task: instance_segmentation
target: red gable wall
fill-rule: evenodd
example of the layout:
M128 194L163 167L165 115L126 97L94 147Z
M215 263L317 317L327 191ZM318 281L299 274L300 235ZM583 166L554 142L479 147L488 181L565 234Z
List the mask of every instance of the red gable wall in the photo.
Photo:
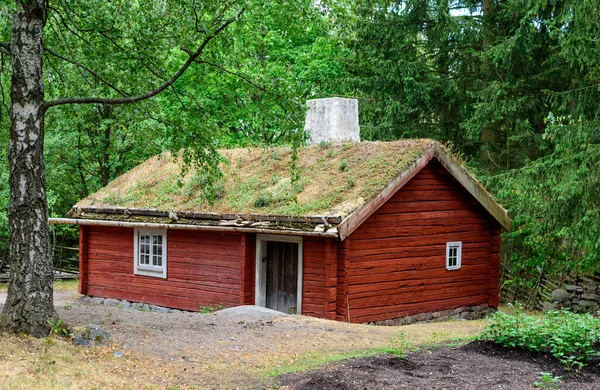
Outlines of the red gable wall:
M350 235L338 254L338 264L345 264L346 270L339 269L347 285L338 287L338 319L347 319L346 302L350 310L350 321L359 323L389 319L414 314L482 304L497 305L499 265L499 225L479 204L437 161L433 160L387 202ZM461 270L446 271L446 242L463 241ZM343 294L347 292L348 296L345 303Z

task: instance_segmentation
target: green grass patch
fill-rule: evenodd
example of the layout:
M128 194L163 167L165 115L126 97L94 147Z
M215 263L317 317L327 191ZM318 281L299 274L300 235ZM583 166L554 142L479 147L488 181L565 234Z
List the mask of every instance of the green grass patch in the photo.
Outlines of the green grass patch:
M71 280L58 280L54 281L54 289L57 290L76 290L78 285L78 281L77 279L73 279ZM8 290L8 283L0 283L0 292L7 292Z
M271 368L262 373L267 377L275 377L289 373L306 372L319 369L328 364L350 359L368 357L391 353L388 348L376 348L374 349L360 350L337 353L328 353L312 352L289 362L283 364L277 367Z

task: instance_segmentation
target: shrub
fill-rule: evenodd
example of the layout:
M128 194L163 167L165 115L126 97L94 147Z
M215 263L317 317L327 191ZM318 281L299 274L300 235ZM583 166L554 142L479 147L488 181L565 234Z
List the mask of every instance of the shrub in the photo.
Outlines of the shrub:
M342 172L347 172L349 169L349 165L347 160L343 160L339 162L339 170Z
M492 341L507 348L520 348L536 352L546 352L551 354L564 364L569 371L572 367L581 368L594 356L600 355L596 348L600 338L600 319L588 314L577 314L566 311L550 311L539 318L524 314L519 306L515 306L513 314L498 312L488 317L489 325L480 337L481 340Z
M259 195L256 199L254 203L254 205L256 208L260 208L265 207L272 201L272 197L269 195Z
M355 186L356 184L356 179L350 176L346 178L347 184L347 188L351 188Z

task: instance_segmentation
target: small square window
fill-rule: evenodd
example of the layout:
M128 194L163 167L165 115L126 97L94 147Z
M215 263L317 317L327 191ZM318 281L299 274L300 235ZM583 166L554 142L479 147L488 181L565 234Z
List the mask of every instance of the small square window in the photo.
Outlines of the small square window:
M167 260L166 256L167 252L166 247L167 242L166 237L166 230L152 229L134 229L134 274L139 275L151 276L163 278L167 278Z
M456 270L461 268L462 244L462 242L447 242L446 249L446 270Z

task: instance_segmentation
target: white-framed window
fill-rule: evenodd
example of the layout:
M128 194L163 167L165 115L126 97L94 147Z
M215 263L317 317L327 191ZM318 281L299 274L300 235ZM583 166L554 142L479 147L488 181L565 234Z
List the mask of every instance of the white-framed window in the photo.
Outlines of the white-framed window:
M167 234L166 230L156 229L134 229L134 274L139 275L151 276L163 278L167 278Z
M462 242L447 242L446 247L446 270L456 270L461 268L462 246Z

